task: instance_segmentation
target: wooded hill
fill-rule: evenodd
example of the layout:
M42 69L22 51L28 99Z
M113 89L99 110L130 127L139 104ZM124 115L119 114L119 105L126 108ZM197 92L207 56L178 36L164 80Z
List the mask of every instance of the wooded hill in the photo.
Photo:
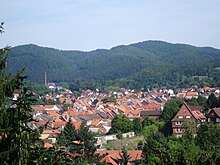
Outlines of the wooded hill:
M220 86L220 82L219 78L220 74L220 50L208 47L198 47L182 44L175 44L159 41L147 41L124 46L118 46L108 50L104 49L100 49L88 52L78 51L66 51L49 48L41 47L32 44L19 46L12 48L11 51L9 61L9 71L14 72L26 66L26 73L30 81L44 83L45 70L47 72L49 82L71 82L79 80L91 81L96 80L104 82L112 81L122 86L135 87L133 88L166 86L174 86L179 87L194 84Z

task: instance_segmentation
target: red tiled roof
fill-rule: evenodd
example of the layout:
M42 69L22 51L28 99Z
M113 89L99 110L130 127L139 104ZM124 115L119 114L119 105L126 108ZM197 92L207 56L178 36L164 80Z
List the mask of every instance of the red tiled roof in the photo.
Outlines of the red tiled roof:
M101 156L106 156L104 157L108 156L112 158L110 159L116 160L121 158L120 156L121 150L100 150L95 152L97 153L95 154L99 154ZM128 153L130 156L131 157L129 161L131 162L137 160L141 160L142 158L142 151L140 150L128 150ZM108 160L107 158L106 160Z
M42 106L31 106L31 108L35 111L45 111L45 108Z
M205 107L201 106L187 106L189 107L191 111L200 111Z
M198 96L198 92L187 92L187 96Z

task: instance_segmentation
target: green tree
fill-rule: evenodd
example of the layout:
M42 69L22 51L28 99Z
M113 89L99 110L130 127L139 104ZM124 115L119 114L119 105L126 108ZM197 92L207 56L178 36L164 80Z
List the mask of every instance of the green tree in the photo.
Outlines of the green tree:
M142 123L142 128L146 127L144 126L149 126L155 123L156 122L152 119L151 119L147 116L146 115L141 123Z
M133 121L133 131L137 134L141 133L142 131L142 124L140 118L137 118L133 119L132 123Z
M63 133L68 143L74 140L76 140L77 136L77 132L75 127L72 122L71 118L69 118L69 120L66 124L64 128Z
M220 148L220 139L219 141L220 133L220 129L219 125L210 123L204 123L206 124L202 124L198 129L197 135L196 137L196 141L197 143L200 147L201 148L205 150L209 150L212 151L217 149Z
M95 134L89 130L89 128L84 121L81 125L79 130L78 131L76 140L79 142L77 143L74 142L70 144L70 152L73 152L71 153L76 154L75 161L75 163L79 164L79 160L81 162L85 162L85 161L90 164L91 164L97 161L97 155L95 155L95 152L97 149L96 145L97 139L95 138Z
M219 101L217 97L216 97L214 93L212 93L208 98L207 103L210 109L211 108L219 107L220 105L219 106Z
M47 164L46 158L60 163L54 163L48 162L48 164L64 164L63 161L64 161L63 156L67 156L66 152L59 150L55 150L51 151L46 149L41 145L36 143L39 138L39 131L30 129L28 123L33 121L32 116L32 110L31 106L35 100L32 93L27 87L25 81L26 77L22 76L23 70L18 72L14 75L7 73L6 68L7 61L8 57L9 48L0 49L0 160L1 164L8 164L12 165L14 164L19 165L34 164ZM2 23L0 26L0 33L4 32L3 31ZM18 96L16 99L14 96L15 92ZM54 154L57 155L55 160ZM71 159L68 160L71 161Z
M168 160L168 164L182 164L182 153L183 145L180 141L180 140L175 137L171 137L173 136L169 137L168 143L167 144Z
M124 115L116 115L113 119L111 123L111 127L113 128L110 129L110 133L117 133L119 132L124 133L132 131L133 128L132 121L130 121L128 117Z
M27 126L28 122L32 121L32 110L31 106L34 100L33 95L28 89L25 85L24 81L25 77L21 75L22 70L15 75L8 74L6 70L6 66L8 58L9 48L0 49L0 162L3 164L27 164L29 156L29 152L31 149L30 137L36 133ZM0 33L4 32L3 31L3 23L1 23L0 28ZM20 96L16 99L14 97L14 93L16 93Z
M63 150L53 146L53 147L46 149L48 148L40 147L35 147L35 150L32 150L31 154L32 154L31 158L29 160L28 164L44 165L44 164L58 165L63 164L68 165L72 165L73 163L73 156L65 151L66 150Z
M119 152L120 158L118 160L118 162L122 165L127 165L128 164L130 159L131 159L131 157L128 153L127 149L126 149L124 146L122 150L120 154Z
M167 136L172 134L172 125L171 121L176 114L178 112L182 102L182 100L177 98L171 98L173 99L169 100L165 103L164 110L162 112L161 116L161 120L165 122L163 127L159 130Z
M157 133L159 128L158 127L157 125L153 124L149 126L145 126L143 129L142 133L144 136L145 137L150 136L148 135L153 135Z
M164 106L164 108L161 115L161 119L166 122L172 120L172 119L176 114L178 112L182 102L182 100L178 98L172 98L172 99L167 101Z
M58 146L66 146L68 144L67 140L63 131L62 131L59 136L57 142Z
M153 135L152 134L146 137L146 142L144 144L142 151L144 163L149 164L164 164L166 163L168 159L167 158L167 147L166 149L167 142L167 138L161 133L159 132Z
M200 94L197 99L197 101L198 105L202 106L207 107L207 99L206 98L201 96Z
M199 105L196 98L192 98L187 101L187 105L192 106L198 106Z

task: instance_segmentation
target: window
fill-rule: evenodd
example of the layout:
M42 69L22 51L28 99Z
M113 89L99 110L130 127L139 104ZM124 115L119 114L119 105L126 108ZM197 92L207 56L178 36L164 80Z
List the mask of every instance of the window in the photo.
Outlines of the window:
M183 116L179 116L178 118L183 118Z
M182 130L179 128L177 128L176 131L176 133L182 133Z
M183 113L186 113L186 110L183 110Z
M220 119L218 118L216 118L216 122L220 122Z
M208 122L211 122L211 118L208 118Z
M177 121L176 124L177 125L182 125L182 122L181 121Z
M186 118L192 118L190 116L186 116Z

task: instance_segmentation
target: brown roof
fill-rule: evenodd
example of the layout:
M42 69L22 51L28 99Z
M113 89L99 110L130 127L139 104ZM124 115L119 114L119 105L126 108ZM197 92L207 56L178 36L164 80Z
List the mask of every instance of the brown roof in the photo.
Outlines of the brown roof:
M211 113L209 112L213 110L220 118L220 108L213 108L211 109L210 109L208 113Z
M162 111L156 110L143 110L145 111L141 111L140 114L142 116L160 116L161 112Z
M42 106L31 106L31 108L35 111L42 111L40 112L45 111L45 108Z
M201 106L187 106L189 107L191 111L203 111L201 110L205 107Z
M100 156L104 156L103 160L106 156L107 156L111 158L111 159L106 158L105 160L114 160L114 161L119 159L121 158L120 156L121 150L100 150L95 152L97 153L95 154L99 154ZM131 157L129 161L131 162L137 160L141 160L142 158L142 151L140 150L128 150L128 153L130 156ZM111 163L110 161L109 163Z
M198 96L198 92L187 92L187 96Z
M112 157L108 155L106 156L102 159L101 158L101 162L111 163L113 165L117 165L117 163L111 158Z

